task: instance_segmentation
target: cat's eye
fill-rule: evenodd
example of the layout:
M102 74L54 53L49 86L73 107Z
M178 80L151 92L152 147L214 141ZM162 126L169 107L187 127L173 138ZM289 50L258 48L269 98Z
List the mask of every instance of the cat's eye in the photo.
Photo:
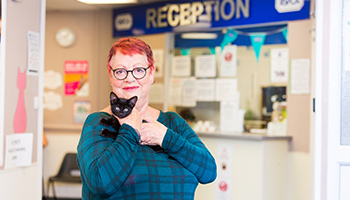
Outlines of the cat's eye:
M124 108L123 112L128 112L130 110L128 108Z
M117 112L120 112L120 109L121 108L117 107L115 108Z
M141 79L145 77L146 76L146 72L151 66L151 65L146 68L141 67L137 67L132 70L127 70L123 68L111 69L113 71L113 75L116 79L121 80L125 80L123 79L127 78L129 71L132 74L135 79Z

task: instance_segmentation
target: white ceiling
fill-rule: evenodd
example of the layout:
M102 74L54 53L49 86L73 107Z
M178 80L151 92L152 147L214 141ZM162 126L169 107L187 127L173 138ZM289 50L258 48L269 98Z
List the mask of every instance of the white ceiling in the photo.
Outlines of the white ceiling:
M111 9L121 7L131 6L135 5L146 4L157 2L165 2L170 0L138 0L138 4L130 4L114 5L110 4L100 5L96 5L86 4L79 2L75 0L46 0L46 10L49 11L53 11L58 10L62 11L77 10L92 10L107 9Z

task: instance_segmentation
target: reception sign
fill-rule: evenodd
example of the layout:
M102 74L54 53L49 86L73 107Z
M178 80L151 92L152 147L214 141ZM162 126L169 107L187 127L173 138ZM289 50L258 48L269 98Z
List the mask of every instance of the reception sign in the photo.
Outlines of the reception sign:
M193 2L182 0L176 0L163 3L157 3L133 7L114 9L113 14L113 36L117 37L135 35L141 35L168 32L178 32L198 30L206 30L213 28L237 26L270 23L284 23L288 21L305 19L309 19L310 0L219 0L200 0Z

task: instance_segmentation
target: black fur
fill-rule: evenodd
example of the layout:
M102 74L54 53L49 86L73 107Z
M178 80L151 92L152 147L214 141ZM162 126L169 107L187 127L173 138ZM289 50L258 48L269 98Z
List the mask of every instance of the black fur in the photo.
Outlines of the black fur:
M116 94L112 91L110 94L110 100L111 110L113 114L120 118L123 118L128 116L129 115L136 104L137 100L137 96L135 96L129 99L118 98ZM111 117L101 118L99 122L101 125L106 126L112 126L115 131L111 131L107 129L103 129L100 133L101 136L116 139L120 126L120 124L118 120L112 115Z

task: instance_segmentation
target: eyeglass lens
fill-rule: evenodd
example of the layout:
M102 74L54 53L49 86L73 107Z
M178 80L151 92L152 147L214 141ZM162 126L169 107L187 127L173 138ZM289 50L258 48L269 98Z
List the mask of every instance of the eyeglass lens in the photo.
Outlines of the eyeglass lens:
M146 74L146 69L149 69L147 68L143 68L139 67L137 68L132 69L134 70L129 70L129 71L125 69L121 68L120 68L113 70L115 72L113 73L116 79L121 79L119 80L125 79L130 71L134 78L139 79L143 78Z

